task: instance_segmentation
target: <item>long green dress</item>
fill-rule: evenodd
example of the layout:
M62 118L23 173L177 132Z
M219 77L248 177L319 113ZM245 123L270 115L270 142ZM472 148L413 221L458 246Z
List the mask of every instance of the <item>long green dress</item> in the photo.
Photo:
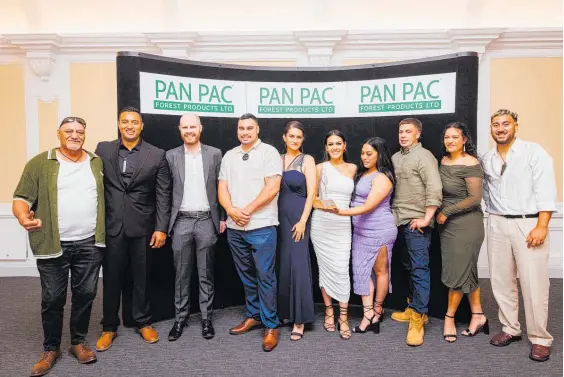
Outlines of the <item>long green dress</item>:
M441 165L439 169L443 187L443 201L440 211L447 217L447 221L439 227L442 254L442 282L451 289L460 290L464 293L470 293L479 287L477 265L480 249L484 239L483 213L481 208L483 172L480 165L467 166L463 165Z

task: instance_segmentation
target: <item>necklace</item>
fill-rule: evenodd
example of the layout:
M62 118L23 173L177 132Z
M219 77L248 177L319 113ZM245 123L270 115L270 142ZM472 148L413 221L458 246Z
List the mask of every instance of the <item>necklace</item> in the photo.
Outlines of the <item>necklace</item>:
M68 156L62 152L60 148L58 150L61 155L62 155L66 158L73 162L74 163L76 163L82 156L82 150L80 155L77 159L73 159Z

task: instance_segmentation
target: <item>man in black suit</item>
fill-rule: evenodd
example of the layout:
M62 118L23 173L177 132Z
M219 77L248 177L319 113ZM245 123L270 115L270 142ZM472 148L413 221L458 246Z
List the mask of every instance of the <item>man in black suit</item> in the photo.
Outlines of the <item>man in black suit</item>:
M103 331L96 345L97 351L104 351L110 348L117 335L117 329L120 323L118 314L124 279L129 266L133 280L132 316L136 324L136 329L147 343L154 343L159 340L158 334L151 325L148 277L151 264L151 252L148 248L160 248L165 244L168 225L170 217L170 172L164 151L142 140L141 135L143 128L142 117L138 110L132 107L127 107L120 111L118 126L121 138L110 142L100 142L96 149L96 153L103 161L106 213L106 254L103 261Z
M197 264L199 283L199 300L202 322L202 336L206 339L213 339L215 332L211 322L214 293L214 280L213 271L214 249L218 234L223 233L226 227L224 215L219 204L217 186L222 154L219 149L200 143L202 128L200 118L194 114L187 114L180 118L179 127L180 135L184 144L165 153L171 170L172 182L172 206L169 233L171 237L176 274L175 279L175 322L169 334L169 341L177 340L181 335L189 316L190 282L195 259Z

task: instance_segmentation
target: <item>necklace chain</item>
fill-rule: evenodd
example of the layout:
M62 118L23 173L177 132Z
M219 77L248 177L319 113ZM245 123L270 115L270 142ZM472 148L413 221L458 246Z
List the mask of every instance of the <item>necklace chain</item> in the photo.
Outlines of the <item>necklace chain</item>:
M82 150L80 155L77 159L73 159L68 156L64 153L63 153L61 149L59 147L59 153L74 163L76 163L82 156Z

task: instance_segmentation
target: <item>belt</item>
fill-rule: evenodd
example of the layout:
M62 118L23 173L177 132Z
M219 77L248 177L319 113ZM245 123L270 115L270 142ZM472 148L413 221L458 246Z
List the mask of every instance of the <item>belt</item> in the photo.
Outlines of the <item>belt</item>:
M518 215L500 215L506 218L512 219L521 218L538 218L539 216L538 212L537 214Z
M206 218L211 216L211 211L209 210L207 211L179 211L179 215L184 217L193 218Z

